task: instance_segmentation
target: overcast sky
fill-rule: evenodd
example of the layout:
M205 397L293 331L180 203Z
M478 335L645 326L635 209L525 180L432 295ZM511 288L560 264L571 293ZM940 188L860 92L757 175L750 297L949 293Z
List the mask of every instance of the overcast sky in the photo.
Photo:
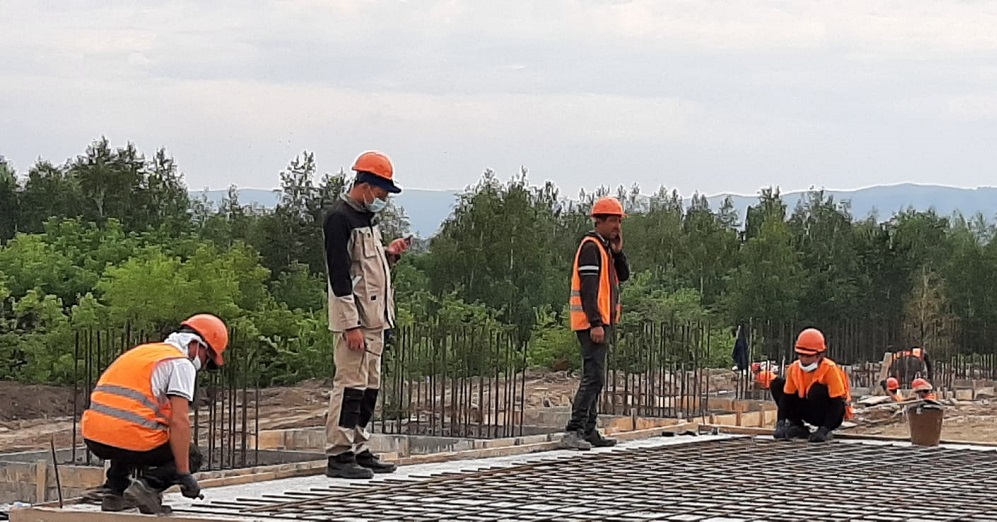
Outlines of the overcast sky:
M87 144L104 133L115 146L130 140L149 155L162 145L175 157L191 188L274 187L278 172L302 149L314 150L320 171L337 171L364 149L381 149L394 159L397 179L406 188L461 188L476 181L486 167L506 178L526 165L533 181L553 180L569 194L604 183L639 183L647 193L661 184L682 191L754 193L760 186L778 185L787 190L819 186L841 189L909 181L960 186L995 185L997 157L997 2L921 0L886 2L856 1L515 1L164 1L0 0L0 151L23 175L38 156L59 163L84 151Z

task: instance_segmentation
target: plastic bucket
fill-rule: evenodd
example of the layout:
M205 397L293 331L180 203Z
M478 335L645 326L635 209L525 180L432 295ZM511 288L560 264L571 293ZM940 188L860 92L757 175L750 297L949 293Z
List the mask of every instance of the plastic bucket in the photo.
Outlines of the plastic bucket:
M925 446L937 446L940 442L943 418L943 408L939 405L927 404L908 407L907 413L911 443L916 445Z

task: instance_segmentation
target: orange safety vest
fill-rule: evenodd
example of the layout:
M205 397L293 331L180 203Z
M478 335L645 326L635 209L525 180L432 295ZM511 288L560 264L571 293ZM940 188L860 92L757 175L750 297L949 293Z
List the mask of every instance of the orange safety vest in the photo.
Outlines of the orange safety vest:
M816 383L827 384L827 376L829 372L839 372L844 389L845 413L844 419L853 419L855 415L853 406L851 405L852 399L850 391L850 378L843 368L839 366L831 360L825 357L819 367L811 375L807 375L800 367L798 360L787 368L787 381L792 381L796 386L796 392L800 398L805 398L811 386Z
M850 379L846 371L841 367L836 365L836 367L841 374L846 389L845 404L846 405L844 419L849 420L855 417L855 413L852 404L852 397L850 391L851 388L850 383Z
M591 326L582 306L581 295L581 279L578 265L580 253L586 242L593 242L598 246L601 256L600 284L598 294L598 306L603 324L607 325L616 324L621 314L620 302L612 303L614 293L618 296L619 283L617 274L609 252L597 238L587 235L581 242L577 251L573 265L569 304L571 328L575 331L588 330Z
M124 353L113 362L100 377L90 397L90 406L83 414L81 421L81 431L84 438L117 448L134 451L147 451L161 446L169 441L169 429L172 413L169 401L162 402L153 394L151 379L156 364L165 360L185 357L175 346L163 343L152 343L138 346Z

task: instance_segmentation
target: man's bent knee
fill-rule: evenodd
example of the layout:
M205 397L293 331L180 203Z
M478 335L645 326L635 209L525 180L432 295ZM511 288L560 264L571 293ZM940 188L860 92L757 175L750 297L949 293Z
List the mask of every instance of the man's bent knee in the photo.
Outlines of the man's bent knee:
M811 386L807 393L807 399L814 401L823 401L830 400L830 397L828 388L825 384L817 383Z
M353 428L359 426L361 415L364 393L363 389L349 387L344 389L342 402L339 415L338 425L343 428Z

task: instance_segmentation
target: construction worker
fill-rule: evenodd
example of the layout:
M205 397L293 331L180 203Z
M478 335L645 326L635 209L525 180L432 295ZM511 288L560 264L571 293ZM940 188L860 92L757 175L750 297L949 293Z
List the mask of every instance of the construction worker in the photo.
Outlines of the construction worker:
M777 376L777 374L769 369L763 370L761 363L756 362L751 364L751 370L754 375L754 381L757 387L761 389L769 389L772 382Z
M582 358L582 378L572 404L572 414L566 426L562 447L583 450L616 445L616 440L605 438L596 428L599 398L605 382L606 360L613 327L620 319L619 294L619 283L629 279L630 271L623 249L622 222L625 216L622 204L614 197L602 197L594 203L590 215L594 222L594 230L583 237L573 262L569 307L570 323L580 342Z
M933 387L931 383L925 379L921 378L913 379L912 386L913 393L912 399L918 399L932 401L937 401L937 396L933 391Z
M795 344L797 359L787 368L785 378L777 377L771 383L771 394L778 407L777 424L773 438L780 440L806 438L813 442L824 442L832 439L831 432L840 426L850 411L850 397L849 382L845 373L837 364L825 356L826 346L822 331L809 327L799 334ZM817 430L811 433L803 422L816 426Z
M162 505L162 491L179 483L182 494L190 499L200 496L200 488L192 473L198 471L192 462L191 430L188 407L194 398L196 373L203 369L216 369L224 364L223 354L228 345L228 328L222 320L211 314L198 314L186 320L161 343L144 344L130 349L113 361L100 377L90 397L90 404L81 417L81 430L85 445L98 457L109 461L102 503L102 511L120 511L137 507L144 514L169 513L169 507ZM141 479L131 480L131 474L138 469L144 469Z
M922 347L916 345L908 349L894 352L887 372L889 376L894 377L900 382L911 382L913 379L921 377L927 378L929 381L933 380L933 369L932 362L926 350Z
M890 377L885 381L885 385L884 387L887 393L895 402L899 402L903 401L903 397L899 392L899 382L895 377Z
M376 473L392 473L397 468L394 464L382 462L368 448L370 434L367 428L372 419L379 392L381 375L381 359L386 331L393 327L395 318L394 299L390 268L408 247L406 239L396 239L385 249L377 217L386 208L388 195L402 192L393 180L393 165L387 156L378 152L364 152L355 161L351 169L357 173L353 184L331 208L325 218L323 226L328 275L329 301L329 328L333 332L335 373L326 424L327 476L352 479L369 479Z

